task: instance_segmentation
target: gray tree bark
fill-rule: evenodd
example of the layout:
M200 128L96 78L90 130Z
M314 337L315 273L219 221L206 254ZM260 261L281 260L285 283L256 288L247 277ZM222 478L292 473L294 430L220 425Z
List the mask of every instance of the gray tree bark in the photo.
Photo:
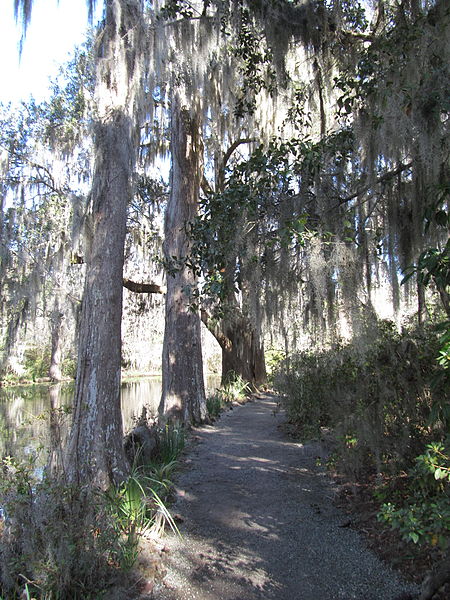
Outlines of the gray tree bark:
M192 293L197 289L197 277L186 265L184 259L190 254L190 243L186 227L197 213L199 192L202 178L203 154L199 114L194 110L190 111L183 105L179 94L175 94L172 103L172 131L171 135L172 155L171 189L165 217L165 233L164 254L168 269L162 369L162 395L159 410L161 420L187 425L203 421L206 416L206 399L204 385L201 345L201 324L198 310L192 308L193 298Z
M58 297L55 301L55 305L51 315L51 360L49 370L49 376L55 383L62 380L61 366L62 352L62 330L64 314L60 310Z
M98 116L94 131L96 155L91 197L92 207L92 242L87 258L86 276L79 335L79 347L73 420L67 454L67 471L69 479L81 485L92 485L105 488L124 479L129 469L123 446L123 429L120 403L122 287L127 202L132 196L132 181L138 144L138 117L143 45L143 19L141 0L107 0L105 24L97 39L97 75L96 88Z

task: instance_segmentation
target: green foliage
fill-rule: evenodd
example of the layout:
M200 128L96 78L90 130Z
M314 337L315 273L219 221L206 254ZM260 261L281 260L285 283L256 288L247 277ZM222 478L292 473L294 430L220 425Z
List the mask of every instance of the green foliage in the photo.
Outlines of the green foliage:
M417 275L418 282L424 286L429 286L432 282L441 295L441 299L448 316L450 316L450 239L447 234L447 242L439 247L428 247L419 255L417 263L408 267L404 271L404 275L403 283L407 282L413 275ZM424 216L425 224L425 234L434 225L443 232L447 233L450 225L450 213L447 207L450 196L450 184L438 186L436 195L426 208Z
M25 378L35 381L41 378L48 377L50 362L50 352L48 348L42 347L36 347L26 350L24 357L24 366L26 371Z
M336 431L338 460L349 476L356 477L363 472L394 472L410 463L430 434L444 436L445 424L440 418L430 422L433 405L443 406L448 400L447 390L442 386L432 386L433 381L443 370L435 361L439 345L435 329L397 333L390 322L381 322L376 333L371 333L350 345L338 345L331 349L317 353L305 352L290 358L289 369L284 373L282 364L275 378L275 384L282 393L289 418L306 435L318 435L322 426L331 427Z
M172 485L170 478L177 462L163 463L159 461L152 465L134 466L128 478L119 485L106 491L81 489L77 486L46 478L39 480L35 473L35 461L31 458L23 462L7 457L1 462L0 501L4 517L0 532L2 547L0 555L0 591L12 600L19 597L23 591L24 582L28 582L30 593L41 599L62 600L69 597L78 600L96 599L112 585L127 585L140 550L140 541L143 534L150 529L161 532L166 524L178 532L166 505L169 499ZM180 451L182 436L168 431L161 446L161 457L173 456Z
M69 62L60 68L59 79L52 82L52 93L49 101L44 103L39 106L41 121L45 126L43 133L44 140L50 143L69 148L83 139L88 132L88 128L91 123L94 90L95 68L92 52L93 41L88 39L85 44L75 49L74 55Z
M172 528L173 532L178 532L176 525L167 508L163 498L167 497L170 483L168 480L146 475L144 469L135 467L125 481L116 488L113 488L106 493L107 508L111 515L114 528L117 534L118 546L111 551L111 558L118 564L119 568L128 571L135 565L139 552L139 543L141 535L156 525L160 527L158 520L159 517ZM159 492L154 488L158 488Z
M218 394L213 394L208 396L206 400L206 404L208 416L212 419L216 419L220 415L224 408L223 402L221 398Z
M285 352L282 350L272 348L265 351L265 362L267 370L268 377L271 378L274 376L282 362L285 360L286 356Z
M188 1L184 0L167 0L165 4L161 9L158 17L165 20L170 19L180 18L190 19L194 14L193 8Z
M422 252L418 260L417 265L414 270L419 276L419 281L425 286L429 284L431 279L433 279L438 289L448 287L450 279L450 237L442 251L436 248L429 248Z
M440 346L438 358L437 357L438 362L448 374L450 370L450 321L446 321L440 325L439 330L443 332L440 338Z
M238 403L243 402L250 392L250 386L248 382L244 381L242 377L231 371L227 376L225 381L215 392L207 398L207 408L208 414L212 419L217 418L224 409L234 402Z
M433 284L439 293L442 305L448 317L450 317L450 236L443 248L427 248L420 254L416 264L405 269L402 283L406 283L413 275L417 276L418 283L425 287ZM450 321L446 320L436 325L436 331L440 333L438 353L436 359L442 369L437 372L433 380L433 388L438 389L449 389L450 383ZM450 212L447 210L450 188L447 184L439 186L435 201L426 208L424 217L425 221L425 231L429 230L433 222L447 233L450 222ZM450 407L448 399L444 397L442 402L438 399L433 402L431 417L431 422L441 421L448 428L450 424Z
M250 392L250 384L244 380L241 376L231 371L226 376L225 381L217 391L217 392L223 399L224 403L243 402Z
M448 21L448 10L444 9L444 4L436 3L435 7L425 12L407 14L403 11L394 12L392 8L387 7L386 22L383 33L359 50L356 63L350 58L348 66L341 69L340 75L335 79L335 86L343 93L337 101L341 114L346 115L363 108L373 114L373 109L381 111L377 116L383 121L382 107L391 101L394 89L398 96L399 116L405 112L414 119L429 119L438 115L440 111L448 112L448 66L440 55ZM419 78L412 74L410 67L413 62L422 66L424 75ZM425 43L428 45L418 53L416 49ZM375 120L373 126L378 126Z
M275 89L276 76L272 64L272 55L269 48L265 47L264 40L254 23L249 10L242 8L240 25L233 50L233 54L241 60L239 69L242 76L242 90L237 98L234 113L237 118L241 118L247 114L253 114L256 109L256 103L257 95L262 89L266 89L269 93L273 93Z
M275 138L270 141L267 147L257 146L247 159L237 162L224 173L222 185L214 192L210 192L202 199L200 215L188 226L192 244L191 255L187 258L188 266L202 278L202 295L217 302L222 303L215 315L221 317L225 308L223 304L232 292L242 291L244 282L248 284L256 272L264 279L283 277L290 256L297 256L309 241L319 235L326 244L330 237L329 231L322 231L316 216L312 218L306 210L298 190L298 179L302 181L303 194L307 199L309 188L313 189L317 182L317 176L329 162L335 167L345 165L355 144L352 129L345 128L318 141L312 141L306 137L283 140ZM260 279L252 282L253 289L263 285Z
M290 418L305 435L319 435L323 426L331 427L335 434L335 449L332 459L333 467L350 478L360 479L375 474L386 482L376 490L377 499L383 503L378 517L385 523L399 530L404 538L415 543L447 548L450 528L450 452L444 440L448 429L448 387L443 378L449 363L442 353L442 342L435 327L398 333L389 321L378 324L377 334L362 340L355 339L353 345L341 346L318 353L304 353L290 359L290 370L285 374L280 370L275 380L279 388L285 395L285 404ZM435 362L439 350L442 364ZM418 456L425 444L427 450Z
M72 356L68 356L63 359L61 369L63 377L67 377L75 379L77 367L77 361L76 357Z
M167 465L173 464L179 456L183 450L185 445L185 430L181 427L168 424L166 426L157 430L157 450L156 461L158 464Z
M425 453L417 457L415 466L409 470L406 483L402 489L403 495L396 503L386 501L382 506L378 518L382 521L399 530L404 538L418 544L438 545L443 549L447 548L450 537L450 451L442 442L427 444ZM389 485L378 492L380 498L398 495Z
M35 477L33 461L20 462L10 458L4 458L1 465L3 475L0 486L0 504L5 514L2 533L1 570L1 592L12 599L20 597L25 581L35 597L59 600L63 598L85 599L98 597L99 592L107 587L114 581L116 568L111 562L111 558L120 547L121 541L118 536L106 504L101 497L75 486L45 479L40 481Z

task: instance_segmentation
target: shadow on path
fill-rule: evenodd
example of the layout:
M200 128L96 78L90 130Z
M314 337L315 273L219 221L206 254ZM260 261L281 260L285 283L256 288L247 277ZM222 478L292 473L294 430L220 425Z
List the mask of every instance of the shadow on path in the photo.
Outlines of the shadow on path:
M341 526L345 518L332 503L333 485L317 465L317 458L326 456L319 443L300 444L290 441L279 428L283 419L277 410L276 397L266 396L224 414L215 426L197 430L199 442L189 456L188 465L177 478L178 498L174 510L182 515L184 520L181 527L182 541L169 534L166 585L155 589L154 597L161 600L390 600L409 589L366 548L356 532Z

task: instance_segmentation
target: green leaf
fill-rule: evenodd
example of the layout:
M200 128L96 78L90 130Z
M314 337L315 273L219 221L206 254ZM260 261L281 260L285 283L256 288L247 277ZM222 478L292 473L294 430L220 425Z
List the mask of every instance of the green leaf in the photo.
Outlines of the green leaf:
M438 480L446 478L446 473L441 468L437 468L434 473L434 477L437 481Z
M419 539L419 535L415 532L410 532L409 535L410 539L416 544L418 543Z

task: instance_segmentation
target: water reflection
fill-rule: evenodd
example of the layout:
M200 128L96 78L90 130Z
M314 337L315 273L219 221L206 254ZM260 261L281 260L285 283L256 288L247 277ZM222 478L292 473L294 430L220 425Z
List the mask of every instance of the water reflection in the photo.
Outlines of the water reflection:
M16 386L8 388L0 388L0 456L13 456L21 459L40 450L40 463L45 463L48 447L62 446L57 442L63 442L70 423L70 415L67 409L72 405L74 384L68 384L23 386ZM125 432L130 431L145 406L148 416L156 414L160 399L161 389L161 378L154 377L122 382L122 410ZM207 388L211 390L219 385L219 377L210 377L207 381Z

